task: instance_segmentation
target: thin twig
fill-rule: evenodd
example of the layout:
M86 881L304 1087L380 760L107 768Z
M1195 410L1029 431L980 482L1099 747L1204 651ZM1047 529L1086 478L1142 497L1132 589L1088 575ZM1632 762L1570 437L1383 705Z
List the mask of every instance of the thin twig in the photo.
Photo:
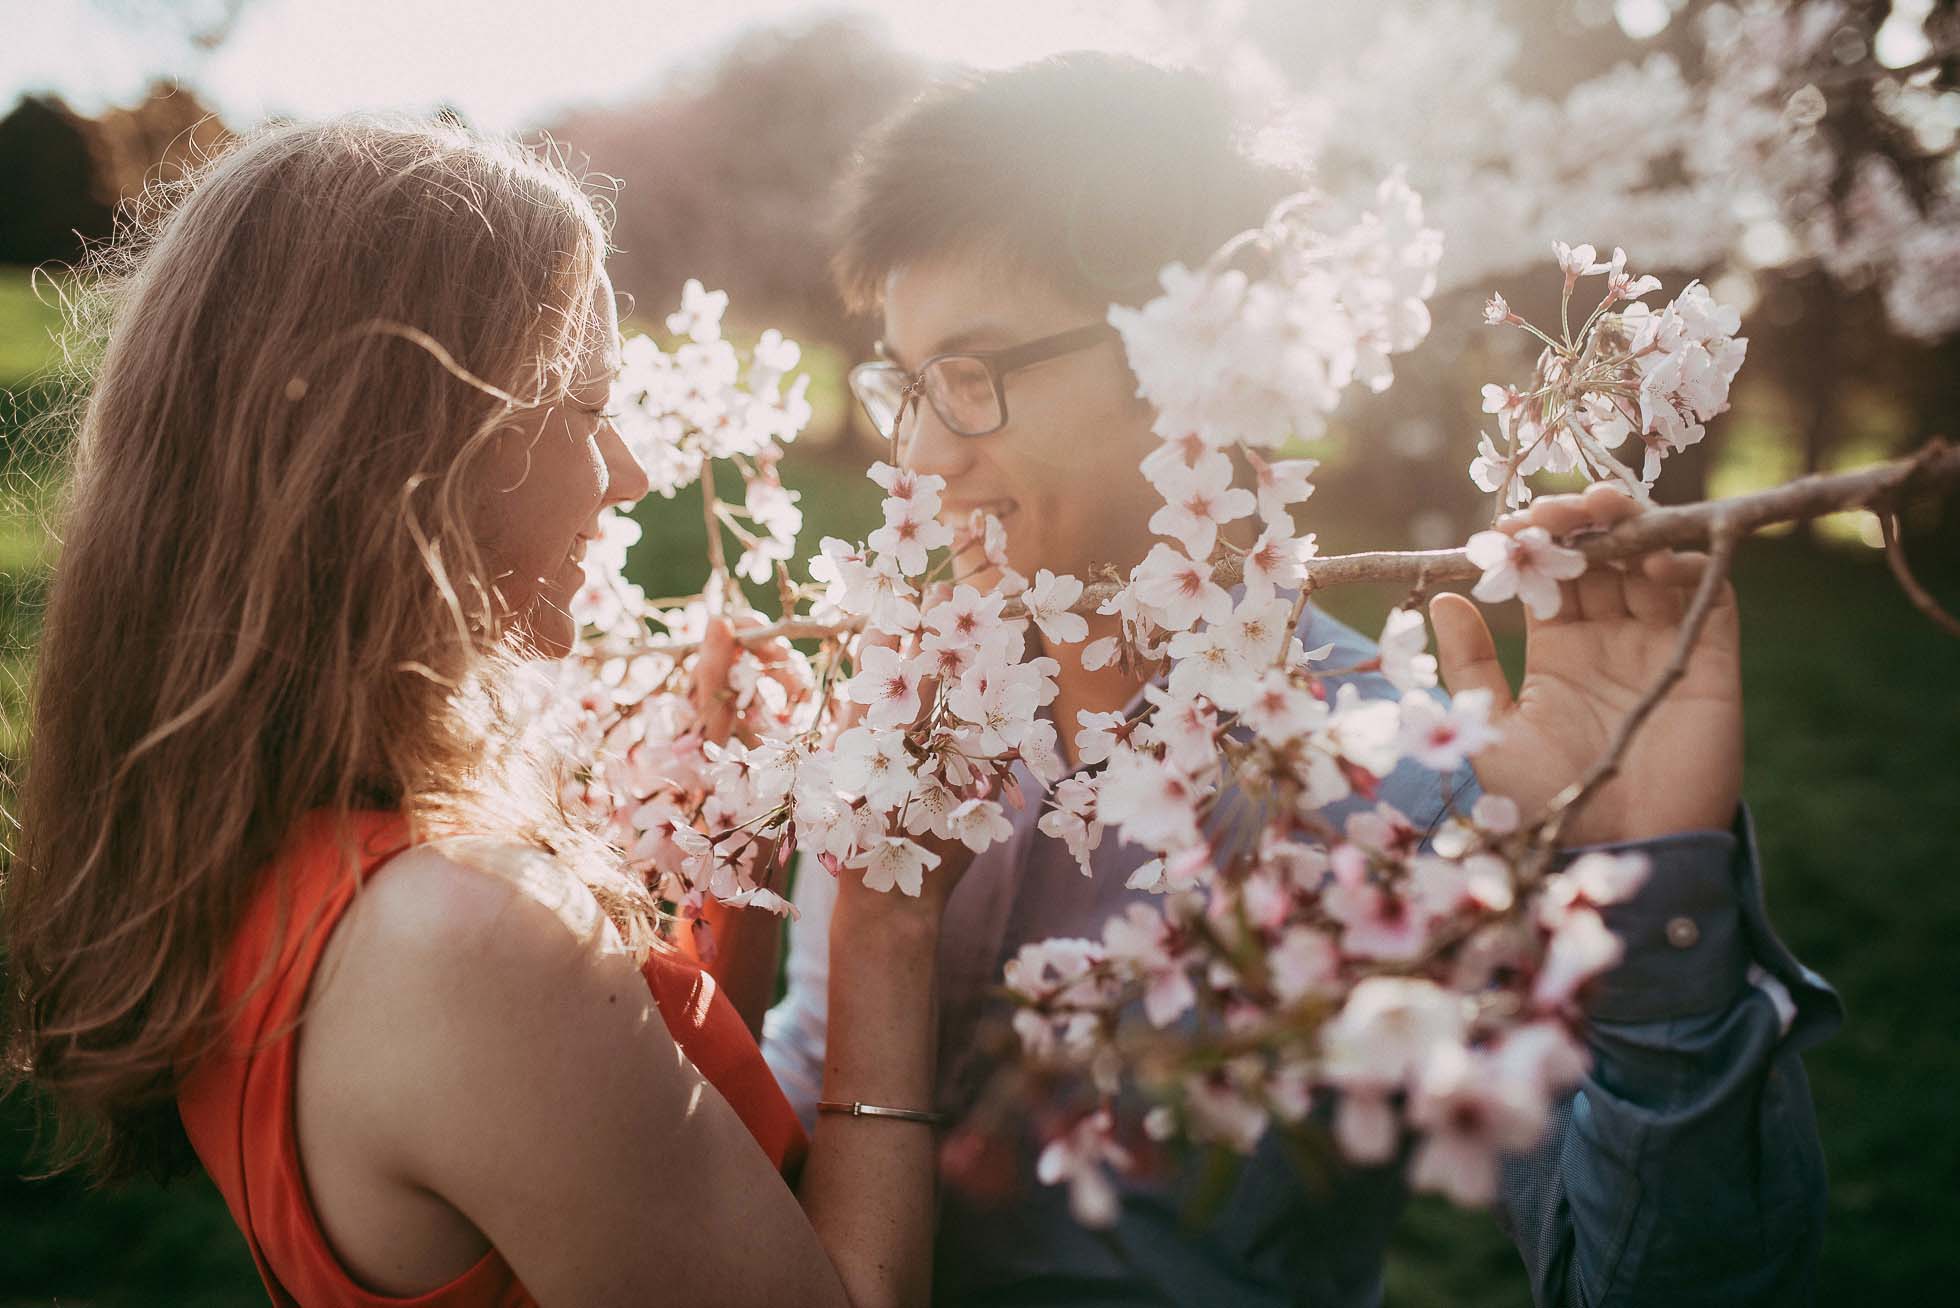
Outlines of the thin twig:
M1887 505L1878 509L1887 563L1899 584L1911 602L1934 623L1956 638L1960 638L1960 621L1946 611L1921 584L1910 570L1899 534L1899 524L1896 512Z
M1540 829L1542 846L1554 848L1563 827L1618 771L1623 755L1641 726L1684 675L1694 647L1728 577L1736 546L1743 533L1718 519L1713 529L1709 555L1693 598L1683 620L1673 654L1665 668L1621 721L1606 750L1581 779L1569 786L1554 799Z
M729 576L721 530L719 501L713 479L713 468L711 462L704 466L700 480L709 560L711 565L710 612L719 612L728 599Z

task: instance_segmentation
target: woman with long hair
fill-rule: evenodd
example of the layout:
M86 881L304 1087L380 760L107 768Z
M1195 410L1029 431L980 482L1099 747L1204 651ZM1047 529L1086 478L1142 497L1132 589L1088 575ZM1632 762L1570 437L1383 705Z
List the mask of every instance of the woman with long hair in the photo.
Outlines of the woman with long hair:
M204 1164L225 1197L278 1304L916 1303L928 1294L932 1200L931 1063L932 960L948 875L914 899L841 884L825 1099L907 1110L894 1116L826 1114L807 1142L725 994L656 941L650 892L556 804L557 780L526 743L511 684L523 662L569 649L580 556L600 509L639 497L647 481L605 414L619 336L601 215L576 178L539 154L450 125L352 118L266 130L219 157L93 261L104 342L80 425L63 545L46 617L18 844L5 887L9 1069L53 1101L62 1156L111 1177Z

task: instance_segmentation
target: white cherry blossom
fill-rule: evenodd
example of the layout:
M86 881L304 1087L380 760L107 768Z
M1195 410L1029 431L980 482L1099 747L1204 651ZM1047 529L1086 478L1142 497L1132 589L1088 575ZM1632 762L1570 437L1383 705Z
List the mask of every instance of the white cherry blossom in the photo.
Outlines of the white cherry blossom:
M1422 614L1414 609L1396 608L1389 613L1378 641L1381 673L1397 690L1408 691L1435 687L1438 677L1437 659L1428 652L1428 634Z
M1173 461L1154 482L1167 503L1148 520L1150 531L1176 539L1195 560L1208 558L1217 539L1217 527L1251 514L1258 504L1252 492L1233 486L1234 471L1230 461L1222 452L1208 451L1193 465Z
M902 837L879 836L852 865L863 868L863 882L868 889L883 891L897 890L901 893L915 897L922 893L924 872L939 865L940 857L911 840Z
M1545 527L1528 526L1511 535L1493 530L1475 533L1464 547L1469 559L1484 573L1471 592L1478 599L1491 603L1519 597L1536 618L1544 620L1557 615L1562 600L1557 582L1579 577L1588 565L1582 552L1556 545Z
M865 720L873 728L903 727L917 718L921 710L919 668L896 650L883 646L869 646L861 651L857 673L846 685L852 702L868 706Z
M1069 610L1080 598L1084 588L1082 582L1073 576L1058 576L1045 568L1037 570L1033 583L1021 597L1029 617L1050 643L1059 645L1083 641L1087 634L1086 618Z
M1154 546L1132 574L1131 588L1139 604L1145 608L1156 623L1167 631L1180 632L1189 629L1199 621L1222 622L1231 614L1231 599L1227 591L1213 580L1210 567L1160 542Z

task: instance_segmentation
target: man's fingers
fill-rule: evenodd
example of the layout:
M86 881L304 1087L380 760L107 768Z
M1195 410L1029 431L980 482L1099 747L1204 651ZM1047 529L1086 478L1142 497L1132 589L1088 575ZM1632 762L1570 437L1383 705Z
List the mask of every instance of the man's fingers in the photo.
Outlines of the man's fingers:
M1580 498L1591 523L1602 526L1610 526L1642 511L1644 505L1615 483L1601 482L1588 487Z
M1708 554L1697 551L1657 551L1644 557L1642 564L1643 575L1660 585L1688 588L1698 585L1708 563Z
M1630 601L1626 593L1626 578L1620 570L1610 563L1596 563L1574 582L1578 604L1577 614L1587 620L1600 620L1626 617L1629 612Z
M1686 593L1682 588L1654 578L1651 574L1653 565L1663 557L1660 552L1632 561L1625 578L1624 597L1629 614L1643 623L1670 628L1678 624L1685 613Z
M1590 515L1582 496L1575 494L1554 494L1539 497L1517 515L1517 530L1530 525L1541 527L1554 536L1560 536L1590 524Z
M1497 655L1488 626L1474 602L1459 594L1444 592L1431 599L1428 612L1434 627L1439 667L1447 689L1453 693L1483 688L1492 694L1493 712L1508 709L1512 702L1511 689Z
M1663 551L1647 556L1643 563L1643 574L1657 584L1674 589L1684 613L1709 566L1709 555L1698 551ZM1717 628L1737 622L1734 581L1725 577L1714 598L1711 619Z

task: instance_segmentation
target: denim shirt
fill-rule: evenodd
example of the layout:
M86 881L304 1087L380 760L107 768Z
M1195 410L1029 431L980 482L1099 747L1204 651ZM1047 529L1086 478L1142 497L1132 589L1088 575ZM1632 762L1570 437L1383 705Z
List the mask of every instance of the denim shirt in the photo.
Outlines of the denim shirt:
M1557 1107L1541 1145L1503 1164L1498 1219L1519 1249L1537 1305L1801 1304L1812 1301L1825 1204L1824 1163L1800 1052L1835 1030L1843 1015L1835 991L1785 949L1768 924L1750 816L1741 808L1728 831L1695 831L1600 849L1638 849L1651 859L1651 875L1637 896L1604 912L1626 945L1623 961L1584 992L1592 1071ZM1009 1199L988 1201L942 1186L935 1260L935 1302L982 1305L1293 1305L1344 1308L1382 1303L1384 1251L1408 1195L1400 1166L1340 1168L1318 1183L1304 1179L1273 1135L1255 1150L1206 1227L1193 1231L1183 1221L1195 1176L1176 1172L1120 1181L1121 1211L1112 1230L1087 1231L1068 1214L1066 1189L1033 1183L1034 1139L1021 1141L1020 1185ZM1009 810L1014 834L977 857L948 904L937 965L940 1006L938 1108L963 1117L992 1071L975 1033L1007 1009L999 991L1002 966L1024 943L1052 936L1099 936L1103 921L1147 894L1123 884L1146 853L1106 835L1085 878L1063 844L1037 830L1047 790L1021 768L1025 807ZM821 1087L833 878L812 871L797 880L786 995L765 1019L763 1052L807 1124ZM1427 829L1451 803L1466 810L1479 792L1468 767L1446 778L1406 761L1384 780L1379 795ZM1306 647L1333 642L1328 666L1350 667L1375 657L1374 643L1309 605L1301 627ZM1345 675L1367 699L1399 695L1383 676ZM1355 796L1326 810L1335 821L1370 803Z

